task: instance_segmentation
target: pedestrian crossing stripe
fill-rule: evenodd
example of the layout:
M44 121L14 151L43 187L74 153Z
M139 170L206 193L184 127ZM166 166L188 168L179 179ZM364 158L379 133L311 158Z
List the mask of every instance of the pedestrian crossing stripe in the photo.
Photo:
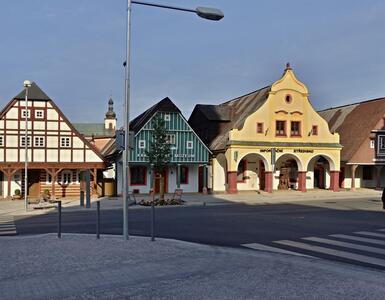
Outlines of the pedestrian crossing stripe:
M369 252L381 254L385 254L385 249L368 246L351 243L328 239L316 237L305 237L307 238L303 238L303 240L313 241L314 242L332 245L342 247L354 249Z
M287 240L282 240L273 242L278 244L298 248L310 251L343 258L356 261L365 263L378 266L385 267L385 260L379 258L362 255L340 250L333 249L299 242Z
M16 235L17 233L16 227L14 223L14 219L13 217L5 216L0 216L0 236L5 236Z
M368 236L375 237L385 238L385 234L370 232L364 231L360 231L358 232L354 232L355 234L364 235Z
M321 254L328 255L332 260L332 257L345 259L349 261L363 263L378 267L385 268L385 240L385 234L378 232L385 232L385 228L383 229L377 229L373 232L367 231L358 231L351 234L332 234L325 238L313 236L301 238L300 241L292 240L282 240L272 241L273 246L255 243L243 244L241 245L245 247L257 250L263 250L277 253L316 258ZM279 247L284 245L284 248ZM373 256L372 253L377 254ZM372 246L367 244L372 244Z
M255 243L251 243L249 244L242 244L242 246L256 250L259 250L272 252L286 254L300 256L307 257L311 257L311 256L296 252L294 252L266 245Z
M343 239L347 239L356 241L363 242L380 245L385 245L385 241L383 240L379 240L370 238L366 238L355 236L348 235L342 234L333 234L329 236Z

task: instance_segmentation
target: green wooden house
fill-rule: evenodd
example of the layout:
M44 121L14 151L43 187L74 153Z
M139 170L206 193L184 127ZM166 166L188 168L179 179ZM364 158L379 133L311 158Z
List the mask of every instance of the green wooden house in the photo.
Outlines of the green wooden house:
M138 116L130 122L130 131L134 131L134 146L130 153L130 191L135 191L141 193L149 193L153 182L155 186L155 192L159 192L159 181L153 173L146 154L146 149L148 152L153 136L153 123L155 117L160 116L165 122L165 126L167 130L167 139L170 144L171 152L171 161L163 175L164 177L165 191L171 193L177 188L181 188L185 192L207 192L207 165L209 161L210 151L190 126L176 105L169 98L165 98ZM122 188L122 173L123 167L121 153L116 162L117 191L120 195Z

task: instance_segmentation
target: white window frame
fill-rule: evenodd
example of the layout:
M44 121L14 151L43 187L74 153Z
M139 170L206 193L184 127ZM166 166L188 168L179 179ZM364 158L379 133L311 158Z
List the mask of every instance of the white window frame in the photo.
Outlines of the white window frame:
M71 144L70 137L61 137L60 142L60 147L63 148L70 148L71 146ZM64 140L64 144L63 142ZM68 144L67 142L68 140Z
M35 118L38 119L43 119L44 117L44 110L35 110ZM38 116L38 113L41 113L41 116Z
M45 137L43 136L35 136L34 139L34 147L40 147L38 148L45 147ZM43 143L40 143L41 142Z
M172 145L176 145L176 135L174 134L166 134L166 140L168 144Z
M28 120L29 119L31 115L31 110L29 109L27 109L27 116ZM24 109L22 109L22 113L21 113L23 120L25 117L25 112L26 110Z
M139 140L138 143L138 148L141 149L145 149L146 147L146 141L144 140Z
M164 115L164 120L166 121L170 121L171 119L170 113L169 115L168 113Z
M0 135L0 146L4 146L4 136L2 135Z
M20 147L25 147L25 136L20 136ZM27 147L30 147L31 145L31 136L28 136L27 139Z
M63 172L62 170L61 177L61 183L64 184L68 184L68 185L73 183L73 172L70 170L64 170ZM65 181L64 178L65 180L68 175L70 180L71 181Z
M194 148L194 144L193 141L186 141L186 149L193 149Z
M370 139L369 147L372 149L375 149L375 140L374 139Z

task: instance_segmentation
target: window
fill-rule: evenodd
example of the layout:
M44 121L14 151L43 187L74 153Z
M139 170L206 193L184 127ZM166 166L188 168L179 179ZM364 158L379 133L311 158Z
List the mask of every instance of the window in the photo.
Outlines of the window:
M146 141L144 140L139 140L139 147L138 145L139 149L145 149L146 147Z
M27 113L27 118L30 118L30 111L28 108L27 112L24 108L22 111L22 117L25 118L26 116L26 111Z
M193 141L187 141L186 144L186 148L189 149L193 149Z
M166 121L170 121L170 114L165 114L164 117L165 122Z
M44 141L44 137L35 136L34 139L34 146L37 147L44 147L45 145Z
M286 126L286 121L276 121L276 136L286 136L286 131L285 124Z
M363 166L363 180L371 180L373 179L372 172L372 168L369 166Z
M313 125L312 128L312 135L316 135L314 136L318 135L318 126L317 125Z
M181 174L180 175L180 184L188 184L188 176L189 170L187 166L181 166L180 169Z
M289 104L292 100L292 99L291 95L286 95L285 98L285 102Z
M246 167L246 160L241 160L238 165L237 174L237 182L244 182L244 178Z
M4 137L2 136L0 136L0 146L4 146Z
M291 136L301 136L300 127L300 122L298 121L292 121L291 124Z
M263 133L263 123L257 123L257 133Z
M21 137L20 138L20 145L21 147L25 147L25 137L23 136ZM28 135L27 140L27 146L30 147L31 143L31 139Z
M170 144L175 145L176 143L176 139L175 134L166 134L166 140L168 144Z
M375 141L376 140L372 139L370 141L370 148L373 149L375 148Z
M62 174L61 178L62 184L70 184L72 181L72 171L63 171Z
M60 142L61 147L70 147L70 138L68 137L61 137L61 144Z
M131 176L130 177L131 181L131 185L146 185L146 167L142 166L135 166L130 168L130 172Z
M40 119L44 117L44 111L42 110L36 110L35 113L35 118L40 118Z

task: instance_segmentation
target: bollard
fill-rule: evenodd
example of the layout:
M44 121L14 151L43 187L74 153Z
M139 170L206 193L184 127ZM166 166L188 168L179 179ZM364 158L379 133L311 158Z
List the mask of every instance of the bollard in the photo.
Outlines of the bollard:
M155 210L154 201L152 201L151 210L151 241L155 241L154 233L155 221Z
M61 224L62 220L61 219L62 209L62 205L61 201L58 201L58 238L61 238Z
M97 201L97 218L96 229L96 233L97 239L100 239L100 201Z

